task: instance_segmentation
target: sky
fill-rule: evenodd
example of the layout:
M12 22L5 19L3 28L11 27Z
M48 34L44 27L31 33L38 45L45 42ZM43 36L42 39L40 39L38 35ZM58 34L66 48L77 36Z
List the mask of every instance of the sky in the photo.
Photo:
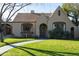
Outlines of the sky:
M18 12L29 12L29 14L31 10L33 10L37 13L49 13L55 10L57 7L62 5L62 3L38 3L34 4L35 3L32 4L28 6L27 6Z

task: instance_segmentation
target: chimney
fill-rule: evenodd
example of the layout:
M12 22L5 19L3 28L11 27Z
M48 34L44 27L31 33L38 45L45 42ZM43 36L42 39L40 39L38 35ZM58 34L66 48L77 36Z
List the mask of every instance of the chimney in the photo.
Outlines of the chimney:
M34 10L31 10L31 13L34 13Z

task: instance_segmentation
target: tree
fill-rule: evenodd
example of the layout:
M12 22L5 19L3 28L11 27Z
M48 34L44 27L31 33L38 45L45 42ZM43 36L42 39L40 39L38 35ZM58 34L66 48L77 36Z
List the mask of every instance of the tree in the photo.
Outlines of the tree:
M79 4L75 3L64 3L62 6L63 9L65 9L63 10L67 12L68 17L71 17L73 23L77 26L78 26L78 22L79 14Z
M1 5L0 3L1 8L0 9L0 27L1 33L0 31L1 35L1 39L0 37L2 43L3 41L4 43L4 40L2 36L3 35L3 31L1 30L5 29L7 21L8 23L16 13L23 8L31 4L32 3L2 3ZM3 28L1 25L2 21L5 16L4 14L6 13L7 11L8 13L6 16L6 21L4 22L5 26Z

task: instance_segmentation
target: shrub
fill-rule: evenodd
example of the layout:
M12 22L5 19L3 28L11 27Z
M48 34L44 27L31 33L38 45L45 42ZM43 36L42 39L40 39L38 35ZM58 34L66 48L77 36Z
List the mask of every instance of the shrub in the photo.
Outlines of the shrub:
M49 38L61 39L64 38L65 39L66 38L70 38L70 33L68 31L64 31L61 29L55 29L51 31L49 31Z

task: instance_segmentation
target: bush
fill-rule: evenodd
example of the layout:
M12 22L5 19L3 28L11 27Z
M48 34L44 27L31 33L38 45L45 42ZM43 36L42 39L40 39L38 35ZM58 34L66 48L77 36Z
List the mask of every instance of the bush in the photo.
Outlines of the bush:
M61 39L65 38L63 39L67 38L70 38L70 33L68 31L64 31L61 29L55 29L51 31L49 31L49 38Z

